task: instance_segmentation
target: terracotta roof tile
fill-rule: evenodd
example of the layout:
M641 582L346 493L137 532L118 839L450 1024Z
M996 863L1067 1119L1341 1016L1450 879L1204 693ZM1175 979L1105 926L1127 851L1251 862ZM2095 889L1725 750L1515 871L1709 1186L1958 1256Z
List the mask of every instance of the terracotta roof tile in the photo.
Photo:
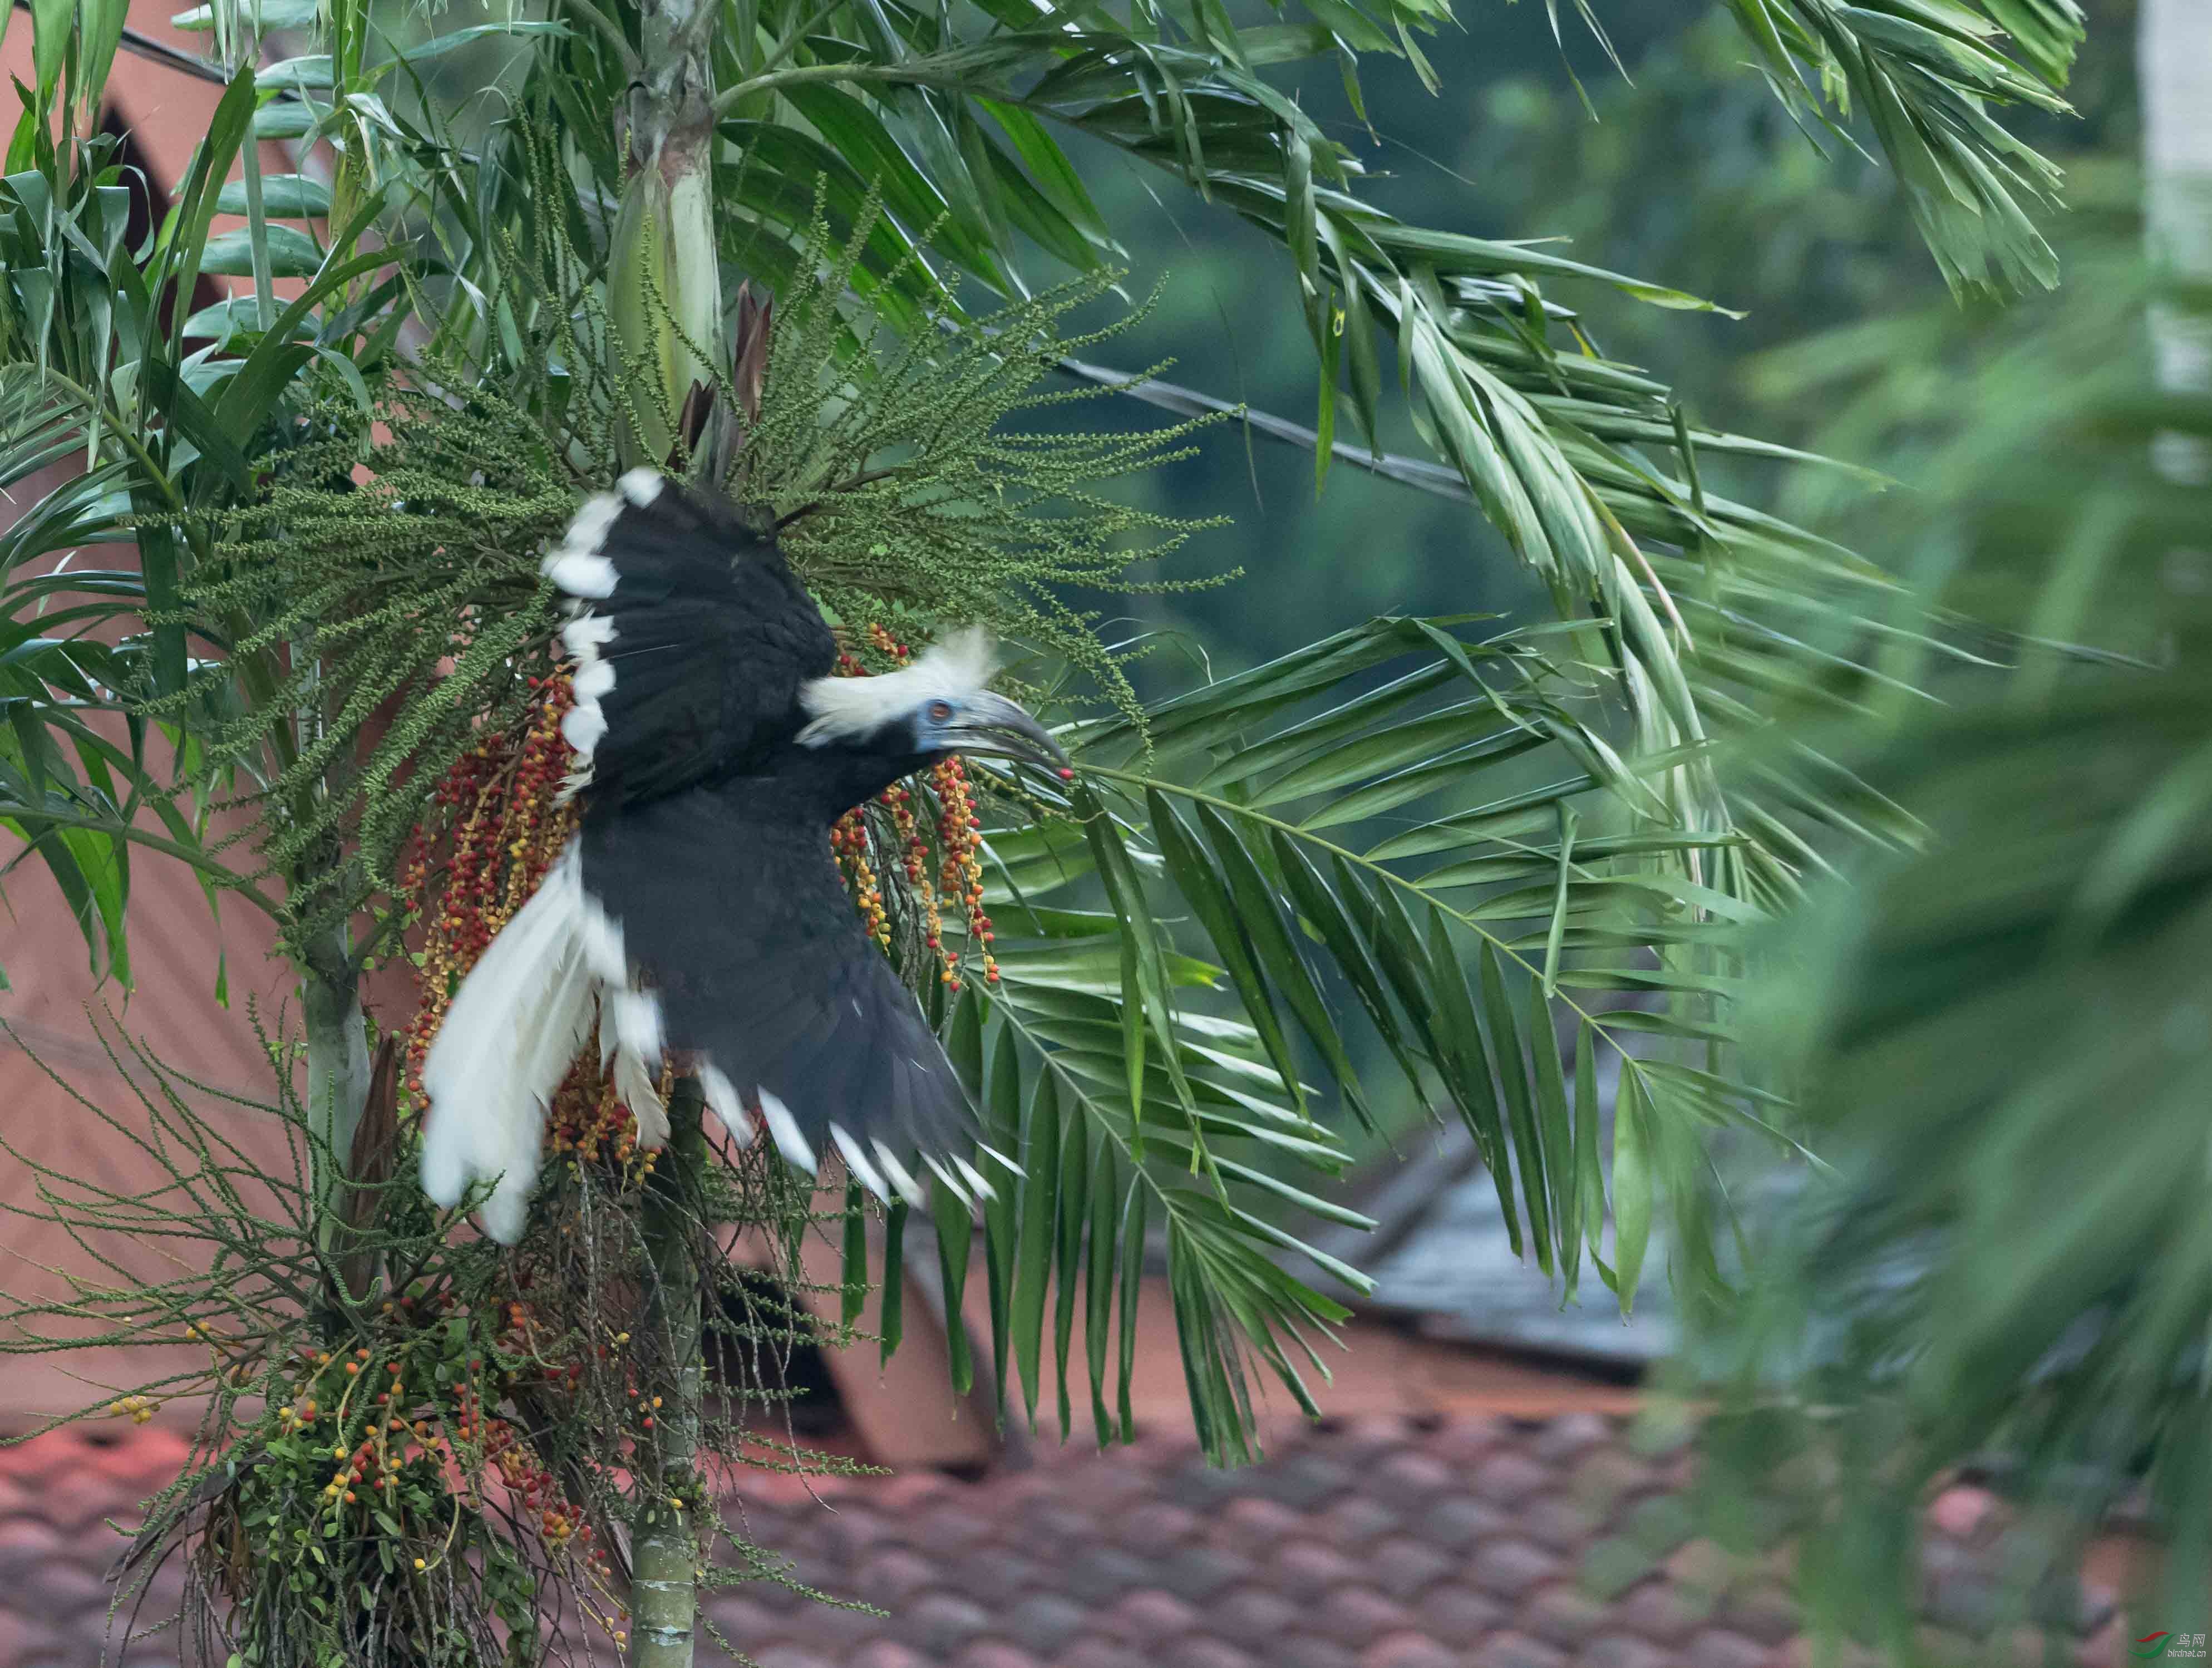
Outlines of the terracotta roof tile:
M1279 1643L1276 1659L1288 1668L1358 1668L1356 1654L1341 1646L1312 1635L1298 1634Z
M908 1647L889 1640L878 1640L865 1647L851 1659L850 1668L929 1668L928 1659Z
M1027 1650L997 1640L984 1640L970 1647L960 1659L960 1668L1042 1668L1040 1659Z
M1613 1615L1620 1625L1636 1635L1669 1647L1683 1643L1710 1618L1715 1598L1709 1591L1662 1579L1640 1583L1613 1605Z
M1413 1502L1395 1502L1364 1495L1347 1495L1310 1519L1316 1529L1332 1543L1347 1549L1362 1547L1381 1536L1390 1535L1404 1527L1407 1516L1401 1505L1413 1506ZM1302 1527L1302 1521L1294 1515L1291 1522Z
M1604 1628L1608 1618L1607 1606L1570 1583L1558 1582L1540 1589L1520 1608L1516 1619L1521 1630L1566 1651L1573 1651Z
M1158 1659L1164 1668L1261 1668L1262 1660L1211 1636L1192 1635L1169 1646Z
M1256 1568L1253 1561L1231 1551L1208 1546L1198 1546L1177 1554L1164 1561L1161 1573L1162 1584L1192 1603L1203 1603L1252 1575Z
M1207 1610L1205 1623L1211 1633L1243 1648L1264 1650L1297 1628L1303 1622L1304 1606L1294 1598L1260 1586L1245 1586L1227 1593Z
M1510 1599L1528 1592L1564 1573L1558 1555L1530 1541L1516 1537L1495 1537L1481 1543L1476 1549L1471 1572L1476 1585L1494 1595Z
M1358 1658L1359 1668L1459 1668L1459 1655L1425 1635L1410 1631L1389 1635L1375 1642Z
M1110 1635L1134 1645L1149 1646L1181 1636L1197 1628L1199 1615L1188 1604L1170 1592L1146 1587L1124 1595L1098 1616L1099 1625Z
M1620 1633L1595 1635L1583 1646L1578 1661L1590 1665L1590 1668L1671 1668L1676 1659L1646 1639L1631 1634Z
M1264 1554L1267 1549L1308 1530L1309 1517L1278 1501L1255 1495L1231 1501L1212 1526L1216 1543L1252 1554Z
M1357 1647L1383 1634L1410 1629L1415 1622L1408 1609L1371 1586L1346 1584L1331 1591L1308 1613L1307 1624L1323 1636Z
M1287 1592L1316 1594L1332 1586L1356 1582L1364 1572L1361 1564L1335 1546L1316 1539L1308 1538L1289 1543L1276 1550L1270 1565L1273 1577Z
M1117 1643L1097 1637L1085 1637L1066 1649L1058 1660L1057 1668L1151 1668L1144 1657Z
M1620 1421L1572 1414L1554 1420L1350 1421L1302 1434L1267 1465L1228 1474L1203 1470L1188 1444L1157 1437L1108 1455L1041 1446L1031 1468L963 1483L946 1477L818 1481L815 1497L785 1476L745 1477L734 1497L753 1537L792 1558L799 1580L891 1613L823 1607L764 1583L716 1592L708 1610L723 1633L766 1668L1809 1668L1787 1587L1787 1550L1745 1558L1693 1534L1695 1521L1665 1482L1686 1475L1684 1450L1635 1446ZM58 1432L0 1452L0 1668L81 1668L100 1659L108 1598L101 1580L119 1544L102 1519L129 1520L185 1458L183 1438L159 1424L122 1433ZM1990 1633L2008 1508L1981 1491L1954 1488L1936 1497L1924 1570L1929 1661L2039 1662L2026 1641ZM2072 1611L2068 1654L2082 1664L2108 1660L2125 1624L2110 1594L2090 1587ZM127 1668L173 1660L166 1635L111 1657ZM165 1617L177 1584L169 1572L144 1622Z
M1425 1634L1455 1649L1471 1649L1485 1637L1504 1627L1508 1613L1505 1607L1488 1596L1455 1583L1439 1585L1423 1598L1417 1608L1418 1621Z
M1565 1668L1571 1659L1557 1648L1522 1634L1508 1631L1493 1635L1478 1648L1474 1659L1477 1668Z
M1091 1613L1086 1607L1066 1597L1048 1592L1036 1592L1024 1598L1000 1619L1004 1632L1025 1647L1046 1656L1054 1653L1088 1628Z
M1766 1668L1771 1654L1768 1647L1745 1635L1721 1629L1707 1629L1692 1638L1685 1659L1689 1668Z
M1508 1448L1491 1452L1474 1470L1471 1481L1475 1496L1500 1507L1513 1507L1553 1482L1553 1471L1525 1454Z

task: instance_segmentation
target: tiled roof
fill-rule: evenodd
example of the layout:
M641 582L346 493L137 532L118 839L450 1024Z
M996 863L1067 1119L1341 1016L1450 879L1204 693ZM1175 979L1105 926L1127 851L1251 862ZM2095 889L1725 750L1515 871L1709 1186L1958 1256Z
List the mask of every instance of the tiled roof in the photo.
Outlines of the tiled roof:
M759 1583L713 1597L714 1618L763 1668L1804 1668L1809 1659L1786 1588L1787 1552L1746 1561L1698 1537L1681 1491L1690 1475L1687 1451L1653 1452L1624 1421L1583 1412L1548 1419L1358 1420L1327 1424L1284 1444L1267 1464L1239 1472L1209 1470L1186 1440L1155 1435L1107 1456L1053 1448L1031 1468L965 1482L926 1471L886 1479L748 1478L738 1490L750 1538L789 1555L802 1581L891 1613L832 1609ZM183 1441L157 1424L100 1447L70 1432L0 1452L0 1668L90 1668L100 1660L106 1599L100 1578L120 1543L103 1525L174 1474ZM2043 1663L2027 1640L1983 1637L2000 1509L1988 1495L1962 1487L1931 1510L1924 1653L1933 1663ZM2114 1661L2123 1622L2108 1597L2092 1596L2078 1617L2068 1655L2100 1668ZM117 1653L128 1668L176 1660L164 1635Z

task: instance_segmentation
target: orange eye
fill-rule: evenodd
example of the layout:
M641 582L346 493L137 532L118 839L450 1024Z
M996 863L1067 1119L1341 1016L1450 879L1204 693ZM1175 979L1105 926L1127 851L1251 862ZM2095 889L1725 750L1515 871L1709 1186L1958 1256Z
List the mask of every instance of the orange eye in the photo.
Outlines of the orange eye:
M926 716L933 723L943 723L952 718L954 709L949 702L940 699L930 703L926 710Z

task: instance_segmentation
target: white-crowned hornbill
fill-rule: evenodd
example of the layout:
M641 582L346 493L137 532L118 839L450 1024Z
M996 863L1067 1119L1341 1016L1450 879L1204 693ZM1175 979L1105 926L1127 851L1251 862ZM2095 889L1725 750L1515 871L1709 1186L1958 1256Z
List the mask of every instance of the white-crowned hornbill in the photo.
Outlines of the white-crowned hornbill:
M957 752L988 753L1059 768L1065 756L1035 718L985 686L992 669L983 634L963 633L885 676L835 678L833 633L773 539L729 502L639 469L580 510L544 570L576 606L562 636L577 668L564 732L580 758L571 788L582 794L581 829L538 890L495 938L456 993L427 1062L422 1184L433 1200L451 1207L477 1181L496 1181L481 1217L495 1240L517 1239L538 1165L544 1109L594 1028L646 1147L665 1141L669 1123L655 1088L665 1052L699 1079L708 1105L741 1141L763 1121L783 1155L808 1170L833 1146L853 1176L878 1193L915 1194L915 1159L967 1191L982 1185L969 1160L978 1129L965 1093L918 1004L864 928L830 853L829 829L841 815L902 777Z

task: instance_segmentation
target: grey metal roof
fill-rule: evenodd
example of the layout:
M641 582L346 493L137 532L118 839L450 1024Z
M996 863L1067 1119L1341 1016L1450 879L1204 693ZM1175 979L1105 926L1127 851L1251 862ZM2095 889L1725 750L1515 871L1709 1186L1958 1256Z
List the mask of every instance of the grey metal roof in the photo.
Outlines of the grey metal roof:
M1382 1185L1364 1207L1380 1224L1373 1234L1352 1234L1326 1248L1371 1275L1376 1289L1364 1306L1419 1320L1424 1333L1481 1345L1565 1356L1614 1367L1638 1367L1672 1351L1678 1336L1666 1275L1668 1247L1660 1227L1655 1229L1632 1317L1624 1318L1615 1298L1585 1258L1576 1301L1564 1302L1562 1281L1544 1275L1532 1258L1516 1256L1492 1172L1481 1163L1465 1129L1453 1125L1403 1148L1397 1173Z

